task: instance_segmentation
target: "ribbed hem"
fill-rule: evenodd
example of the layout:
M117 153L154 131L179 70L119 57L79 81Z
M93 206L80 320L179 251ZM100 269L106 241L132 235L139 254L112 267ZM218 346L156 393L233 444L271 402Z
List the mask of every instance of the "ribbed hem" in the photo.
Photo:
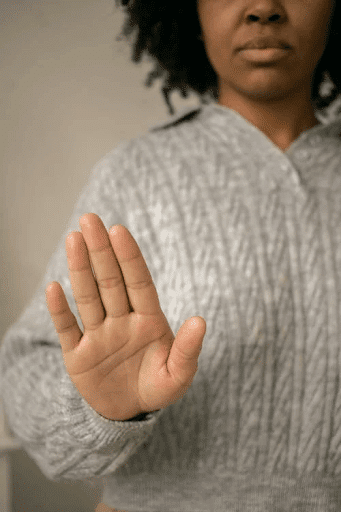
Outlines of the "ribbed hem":
M292 475L279 474L270 476L253 473L227 473L213 474L208 472L204 474L193 471L185 473L179 472L175 475L144 474L121 477L117 474L107 478L104 486L103 502L112 507L130 512L217 512L291 512L295 511L304 512L340 512L341 506L341 480L316 474L299 478Z

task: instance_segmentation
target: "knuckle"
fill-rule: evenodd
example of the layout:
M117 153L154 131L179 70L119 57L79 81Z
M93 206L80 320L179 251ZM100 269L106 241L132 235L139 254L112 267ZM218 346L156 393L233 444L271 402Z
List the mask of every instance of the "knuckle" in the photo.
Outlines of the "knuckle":
M136 261L140 259L142 259L142 255L140 251L137 251L136 253L132 255L125 258L121 258L121 262L126 263L130 263Z
M88 305L98 301L99 299L98 295L90 294L92 295L85 295L79 296L75 299L77 304L80 305Z
M86 329L86 330L90 332L93 331L97 330L98 329L102 326L103 322L103 320L99 320L99 321L91 325L88 325Z
M169 364L169 369L175 382L177 382L178 387L186 387L193 378L198 368L198 364L197 359L192 357L181 350L178 350L171 360Z
M115 313L107 314L108 319L109 318L114 319L116 320L127 316L130 312L130 310L128 306L126 310L127 311L117 313L116 315Z
M184 363L190 363L194 360L193 355L194 354L190 354L182 349L178 347L177 348L177 355L179 359L180 360Z
M54 319L58 319L59 317L64 316L68 313L68 309L66 308L62 308L64 309L59 309L58 311L54 311L51 315Z
M91 252L93 254L104 254L109 253L110 257L112 253L112 249L111 247L107 242L104 246L100 247L95 249L96 248L91 249L90 253Z
M108 289L113 289L121 285L122 285L122 280L120 276L117 276L113 277L100 279L97 281L98 285L99 288Z
M66 325L60 327L56 329L58 334L64 334L68 332L73 330L77 325L77 323L75 317L73 317L72 321Z
M127 282L127 287L134 290L139 290L147 288L151 286L152 286L153 283L151 279L145 279L145 280L128 283Z

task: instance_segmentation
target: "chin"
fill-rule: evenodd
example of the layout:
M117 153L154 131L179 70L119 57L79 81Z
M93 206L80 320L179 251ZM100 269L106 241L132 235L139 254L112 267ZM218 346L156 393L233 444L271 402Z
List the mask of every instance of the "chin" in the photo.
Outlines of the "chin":
M252 83L248 84L245 82L239 86L235 84L233 88L235 92L241 95L252 98L261 100L262 99L269 101L274 99L274 101L283 99L287 97L292 94L292 90L294 85L290 79L290 83L285 83L282 77L276 77L276 79L272 79L267 77L266 79L258 80L253 80Z

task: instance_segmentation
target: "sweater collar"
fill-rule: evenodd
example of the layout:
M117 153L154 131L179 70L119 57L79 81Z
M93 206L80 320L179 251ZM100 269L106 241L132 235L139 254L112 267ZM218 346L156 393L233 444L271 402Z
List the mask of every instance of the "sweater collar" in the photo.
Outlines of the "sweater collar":
M284 154L292 151L297 145L306 144L314 146L317 144L328 143L326 142L341 144L341 115L335 116L334 118L323 116L319 111L315 111L315 116L320 124L313 127L302 132L284 152L276 146L276 148ZM202 106L201 113L207 119L220 125L225 122L230 125L235 126L237 130L248 131L254 131L255 135L261 135L271 142L265 134L238 112L215 102L211 102Z

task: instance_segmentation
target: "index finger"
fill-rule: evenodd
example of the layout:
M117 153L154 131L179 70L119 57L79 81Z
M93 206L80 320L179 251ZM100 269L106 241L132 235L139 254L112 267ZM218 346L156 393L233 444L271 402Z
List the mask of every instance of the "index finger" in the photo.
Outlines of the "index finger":
M115 225L109 229L109 237L123 276L130 304L134 312L141 314L150 315L156 314L160 312L160 305L156 289L149 270L139 247L137 243L127 228L121 225Z

